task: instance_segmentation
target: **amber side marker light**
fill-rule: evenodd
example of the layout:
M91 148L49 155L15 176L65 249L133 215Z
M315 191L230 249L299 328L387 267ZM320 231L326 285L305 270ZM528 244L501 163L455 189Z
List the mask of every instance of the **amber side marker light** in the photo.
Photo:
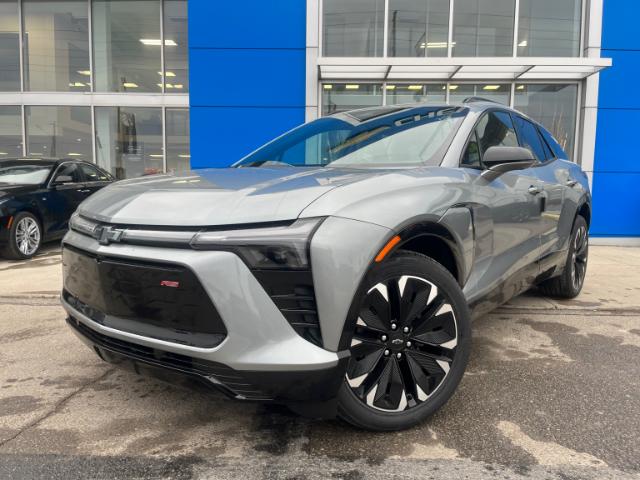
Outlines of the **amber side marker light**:
M9 219L8 223L7 224L7 229L10 229L13 223L13 221L14 217L12 215Z
M375 262L377 263L381 262L392 249L400 242L401 238L399 236L395 236L383 247L375 258Z

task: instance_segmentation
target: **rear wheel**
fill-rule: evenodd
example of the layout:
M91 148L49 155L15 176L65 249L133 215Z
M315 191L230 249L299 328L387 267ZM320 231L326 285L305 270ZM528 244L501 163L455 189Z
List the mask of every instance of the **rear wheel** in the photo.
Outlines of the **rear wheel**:
M9 241L3 253L5 257L12 259L29 259L39 250L42 238L40 223L34 215L28 212L23 212L14 216L13 220L9 233Z
M583 286L587 268L588 256L588 226L586 220L581 216L577 216L572 231L568 254L563 273L559 276L548 280L539 285L540 291L544 294L552 297L565 298L574 298L579 294Z
M413 252L401 252L379 265L375 265L365 280L364 292L356 301L359 305L354 335L351 341L351 355L345 379L338 396L338 413L341 418L360 428L384 431L404 429L419 423L437 410L450 398L460 381L467 363L470 345L470 316L466 301L456 281L447 270L430 258Z

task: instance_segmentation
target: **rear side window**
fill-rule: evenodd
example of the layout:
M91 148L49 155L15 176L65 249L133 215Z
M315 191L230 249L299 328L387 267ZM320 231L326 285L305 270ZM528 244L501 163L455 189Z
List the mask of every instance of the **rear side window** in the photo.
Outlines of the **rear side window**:
M544 148L542 140L535 125L529 121L519 116L515 116L515 121L519 136L521 141L522 147L529 149L539 161L546 161L548 157L547 153Z
M560 145L550 133L544 128L539 128L540 131L543 137L553 152L555 157L561 159L568 159L569 157Z
M518 146L518 141L514 126L510 116L507 112L493 111L485 114L480 120L477 125L474 133L471 137L461 163L464 166L475 168L482 168L482 164L481 157L488 148L495 146L503 146L514 147Z
M109 177L103 172L92 166L84 164L80 164L80 168L85 176L86 181L91 182L104 181L108 181Z

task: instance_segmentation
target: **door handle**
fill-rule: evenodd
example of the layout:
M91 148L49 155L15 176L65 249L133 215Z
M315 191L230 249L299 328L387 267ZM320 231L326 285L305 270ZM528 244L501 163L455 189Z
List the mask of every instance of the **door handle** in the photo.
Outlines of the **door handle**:
M81 193L89 193L92 191L89 189L78 189L77 191Z
M529 193L532 195L537 195L543 192L543 188L539 186L533 186L533 185L529 187L528 192Z
M576 180L571 179L567 180L565 184L569 187L573 187L578 184L578 181Z

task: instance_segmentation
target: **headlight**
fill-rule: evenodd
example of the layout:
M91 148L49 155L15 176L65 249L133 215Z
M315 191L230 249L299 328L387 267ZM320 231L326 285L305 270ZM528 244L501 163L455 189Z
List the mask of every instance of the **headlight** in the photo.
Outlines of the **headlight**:
M296 269L309 269L309 244L311 237L324 218L297 219L292 225L260 228L252 228L224 231L207 231L198 233L191 242L192 247L196 249L223 249L236 251L254 269L275 269L279 268Z
M93 237L98 224L82 217L76 212L71 217L69 221L69 225L70 229L89 236Z

